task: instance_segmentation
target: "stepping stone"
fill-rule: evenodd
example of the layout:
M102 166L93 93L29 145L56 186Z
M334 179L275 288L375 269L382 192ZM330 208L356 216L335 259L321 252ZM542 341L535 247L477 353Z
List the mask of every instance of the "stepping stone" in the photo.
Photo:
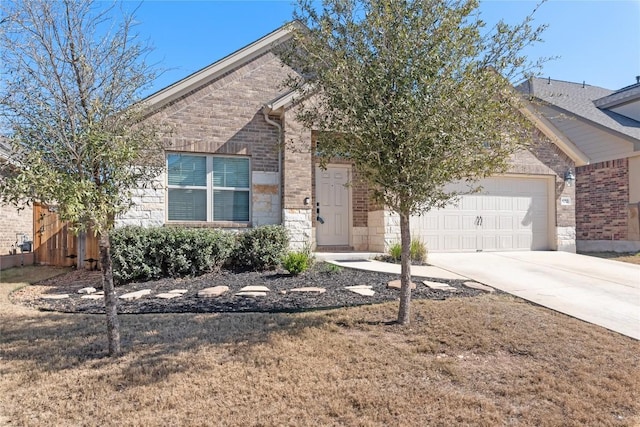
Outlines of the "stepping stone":
M210 298L217 297L221 295L229 290L229 286L214 286L216 287L211 287L203 289L199 291L198 290L197 296L201 298Z
M120 299L131 300L139 299L143 296L150 295L152 290L148 289L144 289L138 291L127 293L124 294L119 297Z
M351 286L345 287L345 289L363 296L373 296L376 292L372 290L372 286L366 285L357 285L355 286Z
M236 296L249 297L263 297L267 295L267 293L265 292L251 291L242 291L235 294Z
M265 286L246 286L242 288L241 287L240 292L270 292L270 289Z
M81 296L81 299L97 300L101 300L104 299L104 295L92 294L88 294L90 295L85 295Z
M290 290L290 292L310 293L314 293L321 294L326 292L326 288L316 287L303 287L299 288L295 288Z
M493 288L477 282L472 281L468 281L463 283L464 286L469 288L474 289L485 291L491 293L495 292L495 289Z
M398 278L398 280L395 280L388 282L387 287L393 289L401 289L401 282ZM416 284L413 282L411 282L410 286L411 290L416 289Z
M449 285L445 283L434 282L426 280L422 282L431 289L435 290L439 290L453 292L458 292L458 289Z
M175 298L180 297L184 294L180 293L174 292L168 292L166 293L160 293L155 295L156 298L165 299L171 299Z
M96 293L96 288L92 287L84 287L86 288L79 289L77 292L80 294L91 294Z
M58 300L65 299L69 298L69 294L47 294L45 295L41 295L40 297L41 299L50 300Z
M172 293L183 294L187 292L189 290L185 289L173 289L175 290L171 290L167 293Z

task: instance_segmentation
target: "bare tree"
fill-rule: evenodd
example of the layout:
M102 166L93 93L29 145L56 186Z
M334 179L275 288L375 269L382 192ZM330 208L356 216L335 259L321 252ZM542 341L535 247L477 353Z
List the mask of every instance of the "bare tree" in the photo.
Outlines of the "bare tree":
M150 184L164 165L156 154L162 152L156 126L148 120L143 121L144 107L139 104L140 94L155 78L155 71L144 62L149 49L133 32L134 16L124 10L118 1L110 4L89 0L82 1L68 0L9 0L1 3L0 54L2 74L0 82L0 129L12 143L12 164L21 166L5 171L8 177L0 183L0 196L4 202L40 202L57 206L60 217L73 223L81 231L92 230L99 235L107 323L108 351L111 356L121 352L116 298L113 281L109 236L115 216L131 207L131 189Z

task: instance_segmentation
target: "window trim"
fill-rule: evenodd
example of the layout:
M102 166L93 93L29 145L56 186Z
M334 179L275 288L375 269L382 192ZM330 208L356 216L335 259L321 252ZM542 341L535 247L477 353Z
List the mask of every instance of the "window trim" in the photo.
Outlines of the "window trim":
M204 224L225 227L243 227L250 226L252 222L253 210L252 204L253 200L252 193L252 160L250 156L235 155L182 152L177 152L167 151L165 155L166 173L165 184L166 182L165 201L165 222L169 224L182 224L195 226ZM207 218L206 221L169 220L169 189L202 190L206 188L206 214ZM185 186L169 184L169 155L185 156L206 157L206 186ZM213 219L214 212L213 201L213 196L214 190L233 191L242 191L248 193L248 220L244 221L218 220ZM213 185L213 159L216 158L234 158L247 159L248 163L248 174L249 182L247 188L241 187L222 187Z

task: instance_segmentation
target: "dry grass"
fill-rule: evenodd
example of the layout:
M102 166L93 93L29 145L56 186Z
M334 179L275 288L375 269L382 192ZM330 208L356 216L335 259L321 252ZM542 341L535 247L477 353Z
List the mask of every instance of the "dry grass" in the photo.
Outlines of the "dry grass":
M465 425L484 426L507 425L566 426L637 425L640 420L640 342L508 296L414 302L413 326L405 328L387 322L395 317L397 306L393 304L300 314L229 314L137 315L121 316L125 355L115 361L105 358L103 316L69 315L37 312L9 305L6 294L19 285L0 285L0 425L238 425L247 426L296 425L401 425L438 426Z
M640 253L627 253L605 252L588 252L586 253L580 253L583 255L593 256L618 261L640 265Z

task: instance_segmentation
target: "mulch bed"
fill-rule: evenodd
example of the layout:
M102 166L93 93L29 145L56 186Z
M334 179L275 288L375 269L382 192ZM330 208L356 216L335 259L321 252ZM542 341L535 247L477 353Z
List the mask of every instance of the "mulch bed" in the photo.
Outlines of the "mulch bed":
M118 312L124 314L159 313L268 312L294 312L372 304L398 300L399 290L387 288L388 281L399 279L399 275L344 268L336 271L324 263L318 263L310 270L297 276L291 276L285 271L250 272L233 272L224 270L192 278L169 278L146 282L127 284L116 288L117 295L150 288L151 294L136 300L128 301L118 299ZM100 273L81 270L71 272L19 290L10 296L13 302L42 310L72 313L104 313L104 303L102 299L94 300L82 299L77 290L89 286L100 288ZM412 299L425 299L442 300L453 297L474 297L484 292L463 286L464 280L453 280L413 277L413 281L418 287L412 291ZM242 288L250 285L262 285L270 289L266 296L256 297L246 297L234 295ZM230 291L216 298L201 298L196 295L199 290L219 285L228 286ZM370 285L375 292L374 296L361 296L344 288L355 285ZM426 279L447 284L456 288L456 292L430 289L421 282ZM167 300L154 297L159 293L168 292L175 289L187 289L183 296ZM296 287L321 287L327 290L323 294L290 292ZM70 298L58 300L45 300L40 297L44 294L69 294Z

